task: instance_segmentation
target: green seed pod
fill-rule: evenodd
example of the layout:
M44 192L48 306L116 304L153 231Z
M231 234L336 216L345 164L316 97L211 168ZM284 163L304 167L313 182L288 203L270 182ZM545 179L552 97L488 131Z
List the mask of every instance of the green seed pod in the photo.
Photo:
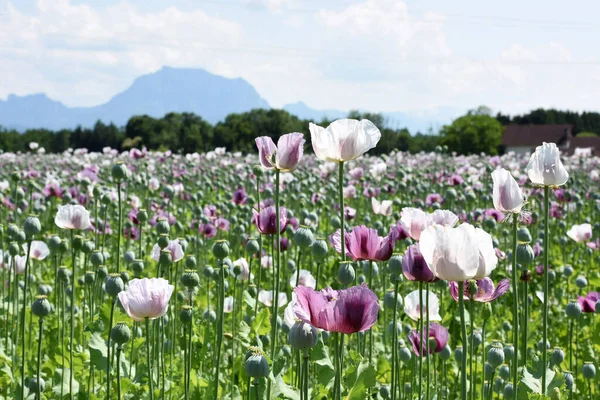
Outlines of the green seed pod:
M405 346L401 346L403 347L400 347L398 354L400 361L406 364L407 362L411 360L412 356L412 354L410 350Z
M157 262L163 266L170 266L172 263L172 259L171 252L167 249L166 248L161 250L159 257L159 261Z
M103 253L99 250L94 250L90 256L90 261L92 265L96 267L103 264L105 262Z
M69 251L70 248L69 243L66 239L63 239L60 244L58 248L59 253L62 254L63 254Z
M170 232L170 227L169 222L165 219L163 218L159 218L155 227L158 234L160 235L164 234L168 235Z
M167 234L163 233L164 234L160 234L158 238L157 243L160 249L162 250L167 248L169 244L169 238Z
M29 215L26 219L23 224L23 230L28 238L32 238L33 236L38 235L41 231L41 225L40 221L38 217L34 215Z
M112 178L119 182L124 180L128 177L129 171L127 167L120 161L113 165L111 171Z
M122 271L120 274L121 279L123 280L124 284L126 284L128 283L130 279L129 274L127 271Z
M451 349L449 345L446 345L439 354L440 358L444 361L448 360L451 357L452 353Z
M295 349L301 350L305 350L309 349L313 347L317 344L318 340L318 332L316 328L311 325L306 323L302 321L296 321L289 331L288 338L289 344Z
M84 283L89 286L93 285L95 281L95 272L93 271L86 271L85 274L84 279Z
M146 210L144 209L140 209L138 212L136 218L137 216L138 221L142 224L148 221L148 214Z
M20 254L20 249L18 243L14 242L11 242L9 246L9 247L8 251L11 256L14 257Z
M267 361L265 357L261 354L255 353L246 359L244 370L249 377L256 378L263 378L269 375L269 366Z
M309 228L301 226L296 231L294 234L294 243L302 249L309 248L313 243L315 239L313 233Z
M61 238L60 237L55 235L50 238L48 242L48 246L52 252L57 251L61 242Z
M487 356L487 360L492 367L496 368L503 364L505 356L503 348L501 344L497 342L494 342L488 351Z
M551 355L550 362L551 360L552 365L557 366L558 366L564 361L565 355L564 351L560 348L559 347L555 347Z
M185 324L189 324L192 322L193 318L193 311L191 306L183 305L180 311L179 317L181 322Z
M354 269L349 260L345 262L340 262L340 266L338 270L337 278L339 282L343 285L349 285L354 281L356 274Z
M111 274L106 278L105 285L105 290L107 294L114 298L122 291L124 290L124 282L119 274Z
M582 373L584 377L584 378L590 380L595 378L596 374L596 370L595 365L591 362L585 362L582 368Z
M42 318L46 317L52 311L52 307L46 296L42 295L37 295L33 303L31 308L33 315L38 316L36 317Z
M198 274L193 270L186 270L182 276L181 279L181 283L189 290L199 286L200 282L200 278Z
M95 247L95 245L93 241L88 240L83 243L82 249L81 249L84 254L91 254Z
M520 227L517 231L517 241L520 243L527 244L531 242L532 241L532 237L527 227Z
M565 309L565 312L568 318L572 319L576 319L580 316L582 312L582 308L577 300L571 300L567 305Z
M222 259L226 258L229 254L230 250L227 241L221 240L215 242L212 248L213 254L217 259Z
M195 256L191 255L188 255L185 260L185 264L186 268L191 269L195 269L197 265L197 262Z
M394 254L389 260L388 265L389 272L399 276L402 274L402 256L398 254Z
M82 249L84 240L84 239L82 236L78 235L75 236L74 236L71 244L72 244L74 250L79 251Z
M97 268L96 271L98 279L103 280L105 280L106 279L108 275L108 271L106 266L102 265Z
M314 260L318 262L323 260L327 254L328 250L327 242L322 239L318 239L312 244L311 249Z
M259 249L259 244L257 240L253 238L252 238L248 240L245 246L245 251L249 254L254 254L258 252L260 248Z
M126 343L130 340L131 334L129 327L124 323L117 323L111 330L110 335L112 340L119 346L121 346Z
M533 261L535 257L534 251L530 244L517 244L517 263L521 264L522 266L526 267L530 266Z
M71 274L70 270L65 266L59 266L57 273L58 278L61 282L65 283L69 281Z
M135 277L140 277L144 270L144 264L143 260L137 259L132 262L131 267Z

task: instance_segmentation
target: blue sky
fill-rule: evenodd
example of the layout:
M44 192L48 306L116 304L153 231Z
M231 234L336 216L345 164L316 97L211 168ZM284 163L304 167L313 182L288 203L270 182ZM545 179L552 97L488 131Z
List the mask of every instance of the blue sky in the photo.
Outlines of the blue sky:
M137 76L154 71L163 66L204 68L219 75L246 78L273 107L302 100L313 108L364 109L379 111L399 111L430 112L441 107L451 107L465 110L483 104L499 112L518 113L537 107L553 107L580 110L600 110L600 53L598 48L600 3L591 1L565 2L541 0L489 2L473 1L359 0L180 0L171 2L154 0L0 0L0 99L11 93L22 95L41 91L71 106L98 105L128 87Z

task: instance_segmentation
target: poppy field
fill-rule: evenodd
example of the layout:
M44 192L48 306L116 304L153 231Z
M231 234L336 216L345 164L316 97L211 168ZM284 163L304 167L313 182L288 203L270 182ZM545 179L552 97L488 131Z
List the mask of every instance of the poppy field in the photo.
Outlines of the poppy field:
M597 373L600 336L600 158L583 153L564 155L554 143L544 143L526 155L451 155L441 146L433 153L368 155L382 137L378 128L368 120L341 119L326 127L310 124L310 139L298 133L256 138L256 151L250 154L232 153L221 147L206 153L181 154L133 149L122 153L107 147L101 154L74 148L60 154L44 153L33 143L28 154L0 153L0 260L2 280L0 311L0 399L462 399L600 399L600 379Z

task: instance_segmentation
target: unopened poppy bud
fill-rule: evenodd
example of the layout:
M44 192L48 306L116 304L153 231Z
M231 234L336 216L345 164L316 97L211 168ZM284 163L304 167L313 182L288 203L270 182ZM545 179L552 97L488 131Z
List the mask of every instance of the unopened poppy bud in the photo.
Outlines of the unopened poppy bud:
M140 277L144 270L144 264L143 260L137 259L132 262L131 267L135 277Z
M510 369L508 365L504 364L500 366L499 371L499 375L502 379L507 380L511 379L510 378ZM505 353L506 358L510 358L506 356L506 354Z
M211 322L211 323L216 321L216 313L212 310L207 310L203 313L203 317L206 321Z
M98 266L103 264L105 260L104 261L104 256L102 252L98 250L94 250L90 256L90 261L92 265L97 267Z
M310 324L306 323L302 321L296 321L289 331L288 338L290 345L295 349L301 350L305 350L309 349L313 347L317 344L318 340L318 332L316 328Z
M38 295L33 303L31 308L33 315L38 316L36 317L42 318L46 317L52 311L52 307L46 296L42 295Z
M503 351L504 349L505 358L512 360L514 355L514 345L512 344L508 344L504 346Z
M61 238L60 237L55 235L50 238L48 242L48 246L52 252L57 251L61 242Z
M61 253L63 254L69 251L70 245L69 247L69 243L66 239L62 239L60 244L58 248L59 253Z
M585 277L581 276L580 276L576 279L575 283L577 287L581 289L587 287L588 283L588 281Z
M11 256L14 257L20 254L20 249L18 243L14 242L11 242L9 246L9 247L8 251Z
M130 340L131 334L129 327L124 323L117 323L111 330L110 334L111 338L119 347L126 343Z
M463 352L463 347L461 346L457 346L454 352L454 356L456 361L459 362L462 360Z
M559 347L555 347L552 353L550 358L551 362L554 366L558 366L559 365L564 361L565 355L564 351L560 348Z
M397 304L397 308L401 308L402 306L402 296L396 296L393 290L389 291L387 291L384 296L384 307L387 309L394 310L394 306L395 302Z
M496 368L501 365L504 361L505 356L503 348L501 344L497 342L494 342L488 351L487 356L487 360L492 367Z
M565 380L565 386L567 390L572 390L574 386L574 378L571 372L569 371L564 371L563 374L563 376Z
M512 383L508 383L504 386L503 391L503 395L505 399L508 399L513 398L514 395L514 391Z
M411 360L412 356L412 352L406 346L402 346L398 351L398 354L400 361L406 364L407 362Z
M48 296L52 293L53 289L52 286L51 286L47 284L40 284L38 287L38 295L43 295Z
M193 318L193 311L191 306L183 305L180 311L179 318L182 323L187 324L191 323Z
M339 282L343 285L350 285L354 280L356 275L355 271L350 262L341 262L338 271L337 277Z
M131 251L126 251L124 254L124 259L127 264L131 263L136 257L135 254L135 252Z
M388 262L388 266L389 272L398 276L402 275L402 262L403 258L401 255L395 254L390 258Z
M32 238L33 236L38 235L41 231L41 225L40 221L38 217L33 215L29 215L26 219L23 224L23 230L28 238Z
M217 259L223 259L229 255L230 251L227 241L221 240L215 242L212 248L213 254Z
M491 317L492 313L492 306L490 302L487 302L483 304L482 315L483 320L485 321L489 319Z
M470 295L471 296L475 296L473 295L477 294L478 289L477 282L474 280L469 280L467 286L468 284L468 291Z
M300 226L294 234L294 243L302 249L306 249L312 245L315 239L313 233L309 228Z
M117 181L121 181L126 179L128 175L129 172L126 166L121 162L116 162L118 163L114 164L111 170L111 174L113 178Z
M124 284L128 284L129 280L130 280L129 273L126 271L122 271L120 274L121 279L123 280Z

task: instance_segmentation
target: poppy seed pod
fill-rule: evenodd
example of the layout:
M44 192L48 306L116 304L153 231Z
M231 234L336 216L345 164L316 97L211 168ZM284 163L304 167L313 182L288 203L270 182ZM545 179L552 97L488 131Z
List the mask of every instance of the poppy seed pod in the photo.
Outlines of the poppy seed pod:
M179 316L181 322L185 324L188 324L192 322L193 316L193 311L191 306L185 305L181 308Z
M575 283L577 287L581 289L586 287L588 285L588 281L585 277L581 276L580 276L576 279Z
M488 351L487 356L487 360L492 367L496 368L504 363L505 356L503 348L501 344L497 342L494 342Z
M54 251L58 250L59 246L61 242L61 238L58 236L53 236L49 239L48 244L50 250Z
M69 242L65 239L63 239L59 245L58 248L59 253L65 253L69 251Z
M398 352L398 356L401 362L406 363L411 360L412 356L412 353L408 347L404 346L402 348L401 346Z
M20 251L20 249L18 243L14 242L11 242L9 246L8 253L13 257L19 255Z
M503 395L505 399L508 399L513 398L514 395L514 391L512 383L508 383L504 386L503 391Z
M384 296L384 307L387 309L393 310L394 308L394 303L397 303L397 306L399 310L402 306L402 296L398 295L399 296L395 296L395 294L393 290L391 291L387 291ZM395 297L397 297L396 301Z
M310 247L313 243L315 239L313 233L309 228L301 226L295 232L293 237L294 243L298 246L303 249Z
M247 242L245 246L245 251L249 254L254 254L258 252L260 248L259 244L257 240L253 238L250 238Z
M170 226L168 221L167 220L163 218L159 218L155 227L158 234L160 235L165 234L169 234L170 230Z
M128 284L129 280L130 280L129 275L130 274L126 271L122 271L120 274L121 279L123 280L124 284Z
M114 298L122 291L124 290L124 282L119 274L111 274L106 278L105 285L105 290L107 294Z
M129 171L125 165L121 162L117 162L112 166L111 173L112 177L117 181L121 181L126 179L128 175Z
M584 377L585 378L589 380L594 379L596 375L596 370L595 365L591 362L585 362L582 368L582 373Z
M124 259L127 264L131 263L136 257L135 254L135 252L131 251L126 251L124 254Z
M533 261L535 257L534 251L532 247L528 244L517 244L517 255L516 259L518 264L520 264L525 267L530 266Z
M504 354L506 359L512 359L514 354L514 345L512 344L508 344L504 346L503 351L504 349Z
M186 268L191 269L192 269L196 268L197 262L195 256L191 255L188 255L185 260L185 264Z
M134 274L134 276L139 277L143 273L144 269L144 264L143 260L137 259L133 261L131 265L131 268Z
M388 268L389 272L398 276L400 276L402 272L402 262L403 258L400 254L395 254L389 259L388 264Z
M186 270L182 276L181 278L181 282L184 286L190 290L196 287L200 284L200 279L198 274L193 270Z
M169 245L170 240L167 234L163 233L164 234L160 234L157 241L157 244L160 250L166 249Z
M79 251L82 249L84 241L84 239L82 236L78 235L74 236L72 241L71 242L72 246L74 250Z
M124 323L117 323L111 330L110 335L112 340L120 347L126 343L130 340L131 334L129 327Z
M228 244L227 241L221 240L215 242L212 248L213 254L217 259L222 259L226 258L229 254L230 253L230 249Z
M106 279L108 275L108 271L106 266L102 265L103 266L99 266L96 270L98 279L103 280L105 280Z
M562 348L556 347L555 347L551 355L551 356L550 360L553 365L557 366L561 364L564 360L565 356L565 354Z
M207 321L211 323L216 321L216 315L215 311L211 310L206 310L203 314L203 318Z
M245 364L244 369L246 373L249 377L256 378L263 378L269 375L269 367L268 363L266 359L262 354L258 353L254 353L249 357L247 358Z
M508 365L504 364L500 366L499 371L499 375L502 379L506 380L510 379L510 369Z
M302 321L296 321L289 331L288 338L290 345L295 349L301 350L305 350L309 349L313 347L317 344L318 340L318 332L316 328L310 324L306 323Z
M327 242L325 240L321 239L317 239L313 243L311 247L312 254L315 261L320 261L324 259L327 254L328 250Z
M92 265L97 267L98 266L103 264L105 260L104 261L104 256L102 252L98 250L94 250L90 256L90 261Z
M86 271L84 277L84 283L89 286L93 285L95 281L95 272L93 271Z
M28 238L30 238L34 236L34 235L38 235L41 231L41 225L40 221L38 217L34 215L29 215L26 219L23 224L23 230Z
M146 210L144 209L140 209L137 214L136 217L141 224L145 223L148 219L148 214Z
M463 347L461 346L457 346L454 352L454 356L456 361L459 362L462 360L463 354Z
M172 257L171 252L167 249L165 248L160 251L158 263L164 266L168 266L172 264Z
M46 317L52 311L52 307L46 296L42 295L37 295L33 303L31 308L33 315L38 316L36 317L42 318Z
M59 266L57 273L57 274L59 281L63 282L68 282L69 278L70 278L71 272L66 266Z
M343 285L350 285L354 280L356 275L355 271L350 262L341 262L338 271L337 278L339 282Z

